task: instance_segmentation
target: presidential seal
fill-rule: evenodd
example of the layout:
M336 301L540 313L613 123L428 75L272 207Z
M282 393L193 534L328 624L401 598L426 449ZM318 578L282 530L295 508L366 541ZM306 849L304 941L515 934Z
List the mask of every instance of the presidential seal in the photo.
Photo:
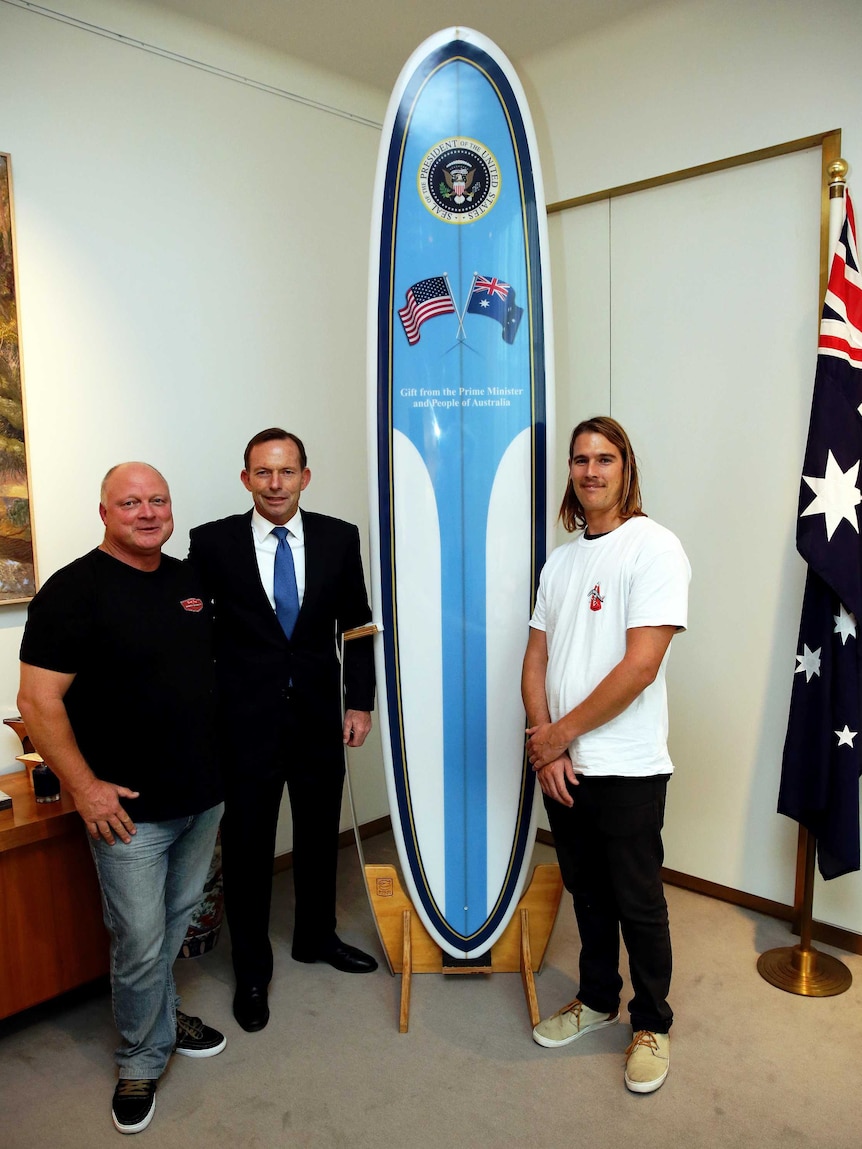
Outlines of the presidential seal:
M417 182L420 196L428 211L442 221L455 224L470 223L488 213L494 205L500 190L500 174L497 160L491 151L478 141L464 137L454 137L438 142L424 155L418 171Z

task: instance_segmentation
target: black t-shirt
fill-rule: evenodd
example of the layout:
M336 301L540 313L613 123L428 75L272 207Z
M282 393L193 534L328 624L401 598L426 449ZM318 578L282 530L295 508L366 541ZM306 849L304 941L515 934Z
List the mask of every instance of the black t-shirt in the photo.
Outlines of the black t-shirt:
M30 603L20 655L22 662L75 677L63 700L81 752L98 778L140 791L140 798L121 801L134 821L161 821L197 814L220 802L222 795L215 744L215 716L211 610L193 567L164 554L156 571L144 572L95 549L54 574Z

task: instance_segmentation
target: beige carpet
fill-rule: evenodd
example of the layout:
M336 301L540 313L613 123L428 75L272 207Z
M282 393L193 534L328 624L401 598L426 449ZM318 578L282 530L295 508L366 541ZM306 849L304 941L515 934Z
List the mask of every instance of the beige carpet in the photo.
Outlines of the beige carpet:
M396 1031L400 981L383 970L371 976L345 976L326 966L302 966L289 959L292 896L289 873L276 876L274 906L275 975L271 990L272 1021L261 1034L244 1034L232 1019L228 936L210 956L177 965L184 1008L226 1031L229 1046L214 1060L175 1058L159 1087L155 1120L138 1138L160 1149L271 1149L287 1145L319 1149L573 1149L726 1147L734 1149L858 1149L862 1142L859 1060L862 1049L862 957L838 953L854 973L854 986L841 997L808 1000L773 989L756 974L755 961L761 950L794 942L784 924L692 893L668 888L676 963L672 1001L676 1013L669 1080L655 1095L631 1095L622 1083L623 1052L631 1034L626 1024L606 1029L561 1051L546 1051L532 1042L519 976L415 977L409 1034ZM110 1121L113 1036L109 997L102 991L45 1006L0 1024L0 1148L5 1149L99 1149L121 1143ZM542 1012L551 1012L573 996L577 937L566 898L537 988ZM381 957L353 850L341 851L340 934ZM394 861L390 835L366 842L367 861ZM553 851L539 845L536 861L553 860Z

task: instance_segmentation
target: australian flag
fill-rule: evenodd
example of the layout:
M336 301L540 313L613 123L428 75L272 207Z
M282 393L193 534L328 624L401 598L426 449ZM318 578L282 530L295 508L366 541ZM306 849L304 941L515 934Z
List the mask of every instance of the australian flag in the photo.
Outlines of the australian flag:
M508 284L496 278L475 275L467 310L469 313L485 315L498 321L503 326L502 339L509 344L513 344L524 310L515 304L515 290Z
M860 465L862 450L862 287L853 207L848 193L845 198L845 216L832 264L822 316L810 425L800 491L796 547L808 565L777 810L796 820L816 837L820 872L827 880L860 868L859 780L862 769L862 737L860 723L860 658L857 620L862 618L862 543L860 539Z
M417 282L406 290L406 305L398 311L409 344L413 345L419 342L420 336L419 327L427 320L435 316L456 312L455 305L445 276L435 276Z

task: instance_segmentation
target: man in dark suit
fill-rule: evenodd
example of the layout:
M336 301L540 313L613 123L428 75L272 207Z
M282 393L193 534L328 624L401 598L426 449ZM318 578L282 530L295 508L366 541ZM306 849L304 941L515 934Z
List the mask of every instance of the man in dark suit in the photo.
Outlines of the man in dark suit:
M345 717L342 723L337 634L370 621L357 527L332 517L299 511L300 495L312 478L302 440L278 427L255 434L246 448L241 480L253 497L254 509L192 529L190 557L203 576L215 606L216 657L225 763L225 814L222 831L225 902L231 934L236 986L233 1009L238 1023L249 1032L263 1029L269 1018L267 990L274 970L269 925L273 859L280 801L286 782L292 808L295 915L292 956L300 962L324 961L345 972L371 972L378 966L373 958L337 938L335 911L337 852L344 770L343 746L360 747L370 731L375 679L370 637L347 643L344 670Z

